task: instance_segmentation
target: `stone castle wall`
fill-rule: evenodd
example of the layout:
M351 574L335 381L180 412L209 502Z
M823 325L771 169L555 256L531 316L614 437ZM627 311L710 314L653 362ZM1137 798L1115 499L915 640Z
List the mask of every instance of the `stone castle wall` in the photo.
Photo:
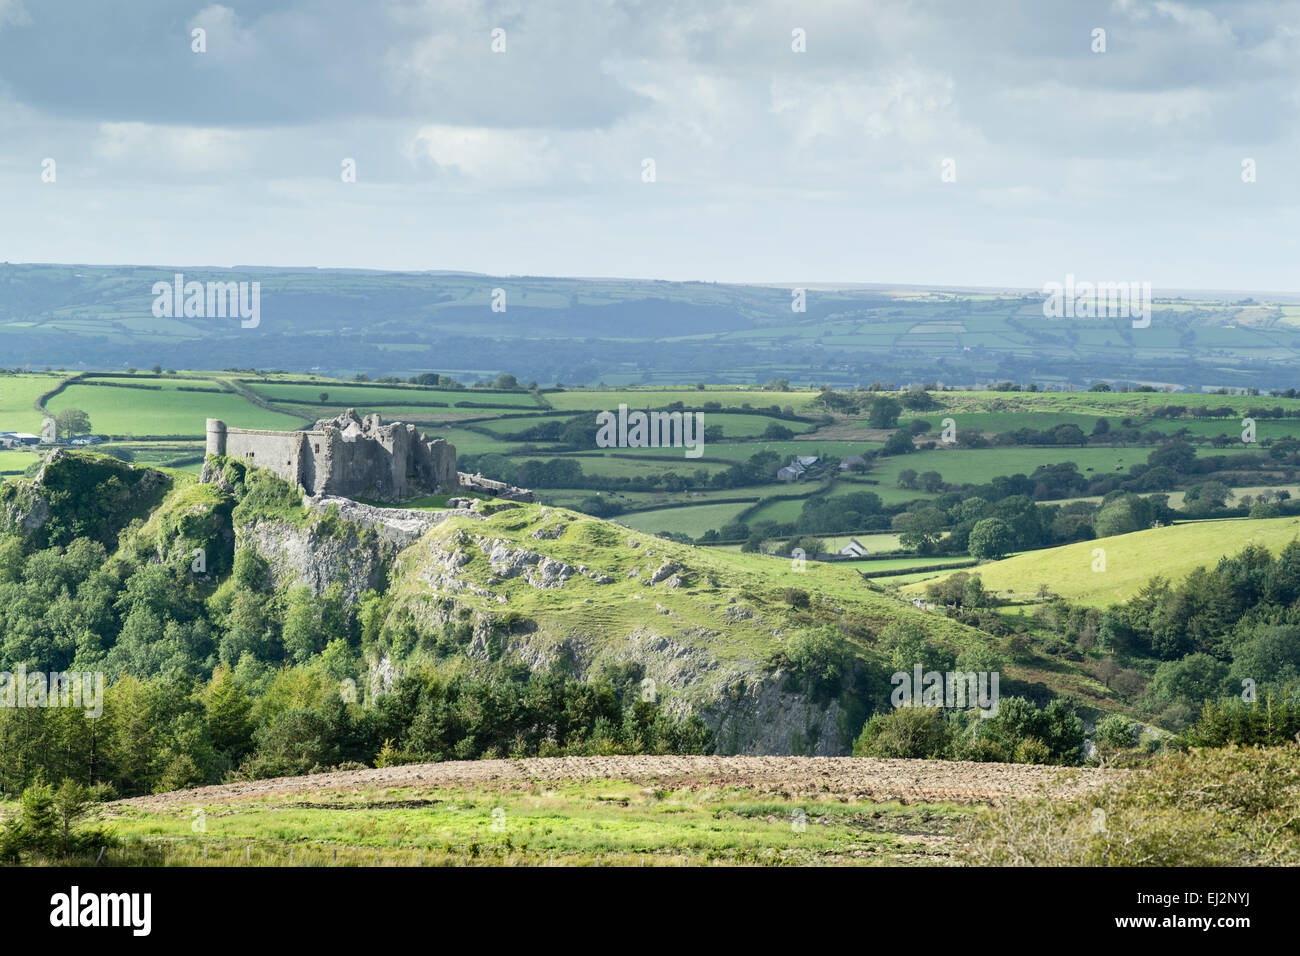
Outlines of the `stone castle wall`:
M207 420L207 454L226 455L269 470L313 496L367 497L384 500L457 489L459 483L455 447L441 439L425 439L413 425L398 423L382 426L378 414L362 418L352 408L337 418L321 420L308 432L283 432L230 428L218 419Z

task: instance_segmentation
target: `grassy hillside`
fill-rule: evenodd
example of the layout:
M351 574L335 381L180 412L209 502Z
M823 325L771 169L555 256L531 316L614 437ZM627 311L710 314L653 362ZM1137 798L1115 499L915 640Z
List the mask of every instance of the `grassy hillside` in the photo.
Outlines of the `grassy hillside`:
M717 658L758 663L780 649L787 634L813 624L841 622L849 633L857 633L859 650L869 658L880 654L874 647L877 633L895 622L910 622L938 643L957 650L985 639L979 632L947 619L921 613L907 603L868 587L857 572L844 565L809 562L799 571L788 558L719 551L675 543L572 512L534 505L503 510L484 521L454 517L434 527L421 542L404 554L397 594L417 600L428 593L429 567L447 552L466 556L456 566L458 577L469 586L456 600L496 616L506 609L534 621L551 634L581 633L606 646L615 645L639 629L648 626L688 646L705 648ZM604 584L580 573L571 574L562 587L537 588L523 575L504 577L495 563L472 544L474 538L490 539L613 579ZM785 590L799 589L815 596L806 610L791 606Z
M1274 554L1300 534L1300 519L1288 517L1271 519L1247 519L1208 521L1173 525L1032 552L989 563L972 570L979 574L987 589L1011 596L1032 597L1043 586L1075 603L1100 607L1131 598L1155 575L1162 575L1176 582L1199 566L1213 567L1220 558L1240 552L1246 545L1259 544L1269 548ZM1105 571L1093 571L1094 551L1099 548L1105 550ZM924 593L927 582L907 585L903 590L909 593Z

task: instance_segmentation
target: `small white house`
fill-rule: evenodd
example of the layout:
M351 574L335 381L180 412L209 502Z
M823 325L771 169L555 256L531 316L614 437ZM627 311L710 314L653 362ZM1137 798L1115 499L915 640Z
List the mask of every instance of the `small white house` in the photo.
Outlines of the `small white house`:
M841 548L838 553L842 556L851 557L865 557L868 553L867 549L855 538L851 538L848 544Z

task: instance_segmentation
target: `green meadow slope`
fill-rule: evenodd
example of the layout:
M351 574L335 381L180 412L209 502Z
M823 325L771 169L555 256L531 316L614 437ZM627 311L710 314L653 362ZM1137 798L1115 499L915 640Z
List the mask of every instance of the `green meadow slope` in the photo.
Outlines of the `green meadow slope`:
M909 625L935 645L958 651L987 642L990 636L952 620L917 610L907 601L873 588L849 567L811 562L801 571L785 559L716 551L665 540L562 508L497 503L486 508L431 511L427 530L395 556L387 574L383 622L374 667L381 674L419 657L434 636L458 629L470 657L517 656L535 669L560 665L582 677L630 665L655 682L657 696L672 710L699 712L716 732L720 752L841 754L867 714L888 703L888 654L880 635L892 625ZM374 536L353 532L342 550L323 537L330 534L329 502L316 506L307 524L269 515L252 527L235 527L239 540L255 547L285 586L358 576L357 555ZM792 662L791 642L812 630L829 626L842 636L843 682L819 693ZM399 514L385 509L351 506L341 512L340 535L352 521L383 534Z
M999 561L984 564L975 569L988 590L1015 597L1032 597L1043 587L1077 604L1101 607L1132 598L1153 576L1161 575L1177 583L1199 566L1213 567L1221 558L1237 553L1249 545L1263 545L1275 554L1300 534L1300 518L1284 517L1268 519L1234 519L1178 524L1024 553ZM902 591L919 595L936 579L906 585ZM1104 570L1094 570L1098 549L1104 550Z

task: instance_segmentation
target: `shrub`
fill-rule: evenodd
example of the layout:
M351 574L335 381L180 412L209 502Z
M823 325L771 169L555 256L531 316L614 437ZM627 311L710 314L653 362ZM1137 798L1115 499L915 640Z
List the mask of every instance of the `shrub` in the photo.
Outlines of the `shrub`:
M953 735L951 726L942 709L934 707L906 706L872 717L864 726L853 747L853 755L883 758L921 758L938 759L949 756Z
M1113 714L1107 716L1097 724L1093 740L1102 752L1113 752L1132 748L1136 744L1137 726L1135 722L1123 715Z
M828 694L834 692L851 666L851 657L848 643L836 628L829 626L799 631L788 638L785 645L784 656L794 674L808 682L813 693Z
M1156 757L1145 771L1128 775L1120 783L1068 799L1057 796L1018 802L980 813L969 826L961 855L965 863L984 866L1294 866L1300 863L1300 747L1293 743L1285 747L1205 749Z

